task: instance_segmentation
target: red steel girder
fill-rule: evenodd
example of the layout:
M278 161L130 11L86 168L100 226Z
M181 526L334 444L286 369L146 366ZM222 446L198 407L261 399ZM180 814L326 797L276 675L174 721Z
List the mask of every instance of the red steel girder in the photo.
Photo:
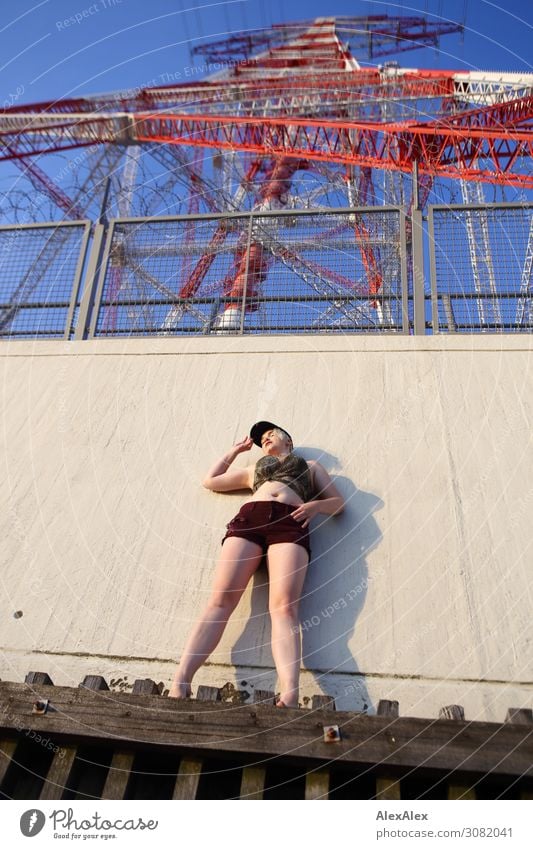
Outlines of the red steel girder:
M519 126L533 117L533 96L476 111L492 112L495 120L484 119L487 127L463 126L449 122L384 124L291 118L250 118L233 116L136 114L134 122L135 137L142 142L197 145L221 149L244 150L264 155L279 155L322 160L409 172L416 159L421 172L449 177L533 187L533 175L510 171L518 157L533 157L533 128Z
M234 299L241 299L246 291L248 300L253 303L260 285L266 277L270 260L268 252L260 239L252 239L248 250L244 247L237 253L234 271L225 282L225 294ZM306 162L301 162L291 157L280 157L275 159L267 179L261 190L261 198L255 209L260 209L265 203L269 208L272 203L283 206L283 198L289 189L295 173L300 168L306 168Z
M221 246L225 240L227 233L227 227L223 221L218 226L202 256L195 266L187 282L180 290L179 295L182 298L188 298L193 296L196 292L215 259Z
M15 159L24 159L35 155L52 153L107 142L128 142L125 134L129 125L124 122L130 117L125 114L121 116L90 116L81 118L77 116L50 116L49 121L39 114L34 120L30 114L18 117L11 115L2 120L0 115L0 160Z
M42 191L56 203L58 207L64 211L68 217L75 220L84 218L84 213L64 191L38 166L36 162L24 160L17 155L17 150L6 144L6 149L8 149L14 162L20 169L24 175L28 177L30 181L38 191Z
M11 116L8 126L0 129L4 144L0 159L13 158L12 146L17 142L15 154L17 158L104 142L132 143L143 142L186 145L246 151L262 155L277 155L404 171L410 171L416 159L421 172L447 177L533 187L533 174L512 172L512 168L518 159L533 156L533 96L463 113L445 121L422 123L391 123L385 124L325 119L243 117L239 116L134 113L121 115L52 118L49 123L42 117L35 123L26 115L17 133Z
M446 126L487 129L496 128L507 129L525 125L533 121L533 94L524 97L512 100L461 112L446 118L446 120L439 123L439 125Z
M201 104L205 102L231 101L236 96L265 97L300 92L307 97L314 92L321 93L337 91L341 94L367 94L369 99L381 96L393 97L398 99L418 97L422 98L449 97L454 93L454 71L414 71L395 76L383 76L376 67L332 73L296 74L285 77L267 77L260 79L248 79L190 83L142 89L129 96L118 92L92 98L82 98L48 101L12 107L0 111L0 125L4 124L2 116L41 114L95 113L99 110L112 111L143 111L172 104Z
M211 239L208 247L200 259L196 264L186 283L181 289L179 293L179 297L186 298L194 296L214 261L220 248L225 240L228 232L226 223L223 219L218 225L216 230ZM244 181L250 181L254 179L261 167L261 160L255 159L251 164L244 177Z

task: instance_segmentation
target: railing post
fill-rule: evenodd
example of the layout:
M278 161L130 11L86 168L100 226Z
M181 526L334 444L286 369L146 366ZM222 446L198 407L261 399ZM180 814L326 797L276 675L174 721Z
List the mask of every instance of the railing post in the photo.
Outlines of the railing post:
M108 177L104 193L98 223L94 225L93 236L93 241L85 278L85 285L82 298L74 337L74 341L85 340L88 336L88 330L92 320L92 313L94 306L94 296L102 265L103 253L103 247L106 240L108 221L107 223L106 211L111 179Z
M430 270L431 305L432 323L432 331L434 335L440 333L439 312L438 308L439 300L439 294L437 285L436 268L434 220L434 211L432 206L428 207L428 228L429 248ZM456 329L451 302L451 299L447 306L449 306L448 324L448 329L455 331ZM453 317L450 322L450 315Z
M415 160L413 164L413 204L411 216L411 240L413 283L414 335L425 335L425 302L424 279L423 240L423 231L422 212L419 208L418 179L418 164Z
M76 307L81 284L83 269L85 262L89 242L91 226L90 220L85 222L84 232L71 293L71 297L65 324L65 328L64 339L70 340Z
M248 225L247 238L246 255L245 270L243 291L241 315L240 326L240 335L244 335L244 328L246 304L246 300L248 284L248 279L251 243L252 235L253 213L250 213Z
M413 295L414 319L414 335L425 335L425 303L424 280L423 245L423 234L422 211L413 209L411 218L412 224L412 243Z
M92 310L94 305L94 294L102 260L103 244L105 240L106 228L104 224L95 224L93 234L93 241L86 273L85 278L85 285L79 311L74 338L75 341L83 340L87 338L88 327L91 319Z
M408 297L408 273L406 225L406 220L404 211L401 208L399 212L400 252L400 273L401 295L402 334L409 335L409 320Z

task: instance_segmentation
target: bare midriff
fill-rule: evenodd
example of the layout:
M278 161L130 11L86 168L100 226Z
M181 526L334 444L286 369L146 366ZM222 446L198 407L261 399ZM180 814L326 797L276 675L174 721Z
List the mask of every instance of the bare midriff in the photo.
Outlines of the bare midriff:
M302 499L288 486L278 481L265 481L247 501L275 501L286 504L297 506L303 503Z

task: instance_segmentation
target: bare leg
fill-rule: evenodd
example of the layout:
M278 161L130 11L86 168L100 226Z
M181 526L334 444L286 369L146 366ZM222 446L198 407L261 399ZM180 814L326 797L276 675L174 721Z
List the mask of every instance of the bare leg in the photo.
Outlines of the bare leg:
M192 677L218 644L231 614L237 605L249 581L261 562L262 550L260 546L247 540L230 536L223 544L221 554L215 572L212 591L206 607L192 630L175 673L169 693L170 697L185 698L191 694Z
M301 642L298 615L298 607L309 559L306 549L297 543L277 543L268 548L269 586L269 608L272 624L272 652L278 675L280 690L279 702L286 706L298 707L298 691L301 660Z

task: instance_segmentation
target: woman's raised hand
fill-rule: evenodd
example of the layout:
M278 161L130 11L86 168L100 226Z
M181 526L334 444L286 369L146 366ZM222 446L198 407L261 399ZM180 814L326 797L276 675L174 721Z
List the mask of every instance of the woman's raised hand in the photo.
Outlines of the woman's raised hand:
M234 445L233 449L237 454L248 451L251 449L254 443L251 437L247 436L242 440L238 442Z

